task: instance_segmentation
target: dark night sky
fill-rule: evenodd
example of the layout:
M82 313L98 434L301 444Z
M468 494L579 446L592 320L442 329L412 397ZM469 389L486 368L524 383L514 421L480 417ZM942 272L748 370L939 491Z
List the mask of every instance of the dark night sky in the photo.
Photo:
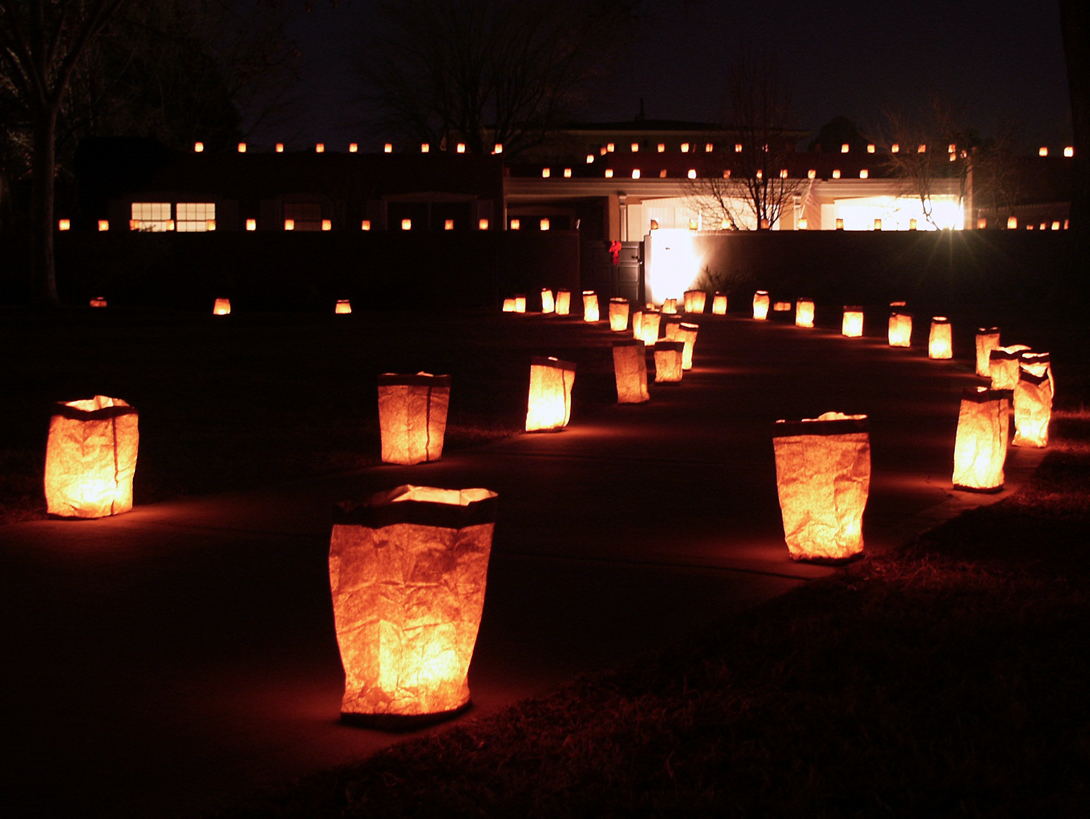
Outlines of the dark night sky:
M800 129L815 130L838 114L849 116L865 128L881 125L884 110L918 111L937 95L966 113L963 119L985 135L994 134L1002 120L1015 121L1017 134L1027 148L1045 144L1055 147L1070 143L1070 117L1057 3L1025 3L1008 0L905 0L896 4L855 0L832 2L716 2L712 0L663 0L645 3L638 38L616 78L601 89L600 98L583 113L586 120L607 121L634 118L643 97L648 117L702 121L722 119L724 78L734 46L743 38L756 48L766 47L777 55ZM292 133L256 135L262 141L281 139L300 147L324 140L332 150L343 150L350 140L373 149L362 129L349 124L355 115L353 75L353 35L366 25L373 3L366 0L341 0L335 11L318 2L313 13L298 16L293 26L307 64L302 114Z

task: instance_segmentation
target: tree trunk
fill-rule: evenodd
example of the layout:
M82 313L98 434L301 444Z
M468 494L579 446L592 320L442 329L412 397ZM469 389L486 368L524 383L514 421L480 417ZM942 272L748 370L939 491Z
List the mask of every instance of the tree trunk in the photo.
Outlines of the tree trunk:
M57 110L52 108L36 112L33 133L31 205L31 260L32 300L44 306L53 307L59 303L55 277L53 217L54 213L54 182L56 159L56 128Z

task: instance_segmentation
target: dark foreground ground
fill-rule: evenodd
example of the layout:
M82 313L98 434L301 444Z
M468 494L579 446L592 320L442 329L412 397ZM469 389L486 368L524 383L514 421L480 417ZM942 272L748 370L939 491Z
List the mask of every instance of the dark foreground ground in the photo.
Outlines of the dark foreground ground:
M994 506L973 510L892 553L871 556L826 579L678 639L673 645L488 717L474 718L385 750L359 766L332 771L221 814L227 816L584 816L588 815L1083 816L1090 808L1086 785L1090 756L1086 531L1090 512L1090 431L1082 332L1070 323L1037 321L1020 336L1055 353L1059 397L1053 444L1035 478L1016 495ZM3 448L6 519L37 518L43 513L37 481L49 401L113 389L141 408L143 438L137 503L362 467L377 458L373 376L383 369L448 371L490 398L452 408L451 444L457 449L520 429L528 338L511 336L496 344L499 317L456 317L428 325L419 317L359 317L352 331L319 317L293 320L290 334L272 316L252 317L250 331L232 342L232 325L208 325L183 316L134 314L88 332L102 318L84 313L47 320L16 314L4 326L18 387L27 400L7 402ZM582 411L613 402L611 373L605 358L580 365ZM572 358L585 346L577 327L569 336ZM550 352L567 354L552 338Z

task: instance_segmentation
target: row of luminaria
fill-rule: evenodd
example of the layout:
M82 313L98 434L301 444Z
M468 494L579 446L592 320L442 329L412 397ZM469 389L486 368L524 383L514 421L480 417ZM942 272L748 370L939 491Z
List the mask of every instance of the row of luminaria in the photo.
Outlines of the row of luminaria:
M329 569L337 635L346 677L341 717L350 722L394 727L458 712L469 704L468 673L483 606L497 497L491 490L402 486L358 503L340 504L335 512L329 552ZM794 559L843 560L863 551L862 520L870 483L870 449L867 416L826 413L818 418L776 422L772 437L786 546ZM998 331L990 327L977 333L977 372L991 378L991 385L968 391L961 402L955 449L954 486L984 491L1001 489L1012 415L1015 423L1013 445L1046 446L1053 387L1048 355L1019 346L1000 347ZM130 510L139 436L136 410L122 400L100 396L57 405L50 423L45 474L48 513L68 517L98 518ZM383 463L416 464L441 458L450 390L450 376L385 374L377 380ZM653 346L657 381L676 380L691 364L698 325L668 319L665 338L658 339L661 311L651 306L630 313L628 301L610 301L610 330L626 331L630 315L634 338L612 344L619 404L648 401L646 349ZM548 356L531 360L526 430L560 429L569 423L575 365ZM843 327L846 337L861 334L861 310L846 308ZM690 290L685 299L686 312L703 313L705 294ZM598 321L596 294L584 292L584 319ZM762 290L754 297L754 318L766 318L770 299ZM812 327L813 301L799 300L795 319L809 315ZM558 305L567 291L544 293L543 302ZM890 319L890 345L894 346L894 319L908 315L897 308ZM726 311L726 297L716 293L713 312ZM931 328L944 327L948 348L949 322L936 319Z

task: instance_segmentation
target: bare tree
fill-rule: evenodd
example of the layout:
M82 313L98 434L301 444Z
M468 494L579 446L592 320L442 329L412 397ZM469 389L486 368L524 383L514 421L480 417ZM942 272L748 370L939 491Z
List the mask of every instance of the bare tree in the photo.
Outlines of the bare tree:
M6 74L5 107L24 116L31 134L30 148L32 183L31 193L32 275L36 298L51 306L58 301L54 267L53 224L57 121L74 73L94 40L129 0L0 0L0 61Z
M790 126L790 105L775 59L767 53L756 56L741 47L731 65L728 87L731 107L731 121L727 127L736 137L728 166L705 161L700 177L687 184L687 197L696 209L720 223L726 223L733 229L774 229L785 210L805 187L806 181L789 173L797 136Z
M516 153L540 142L547 131L578 109L584 89L606 69L623 46L634 22L637 3L632 0L553 0L549 4L519 0L400 0L380 4L363 59L364 105L373 110L373 124L377 130L427 142L463 141L470 152L489 153L495 141L503 144L505 153Z

